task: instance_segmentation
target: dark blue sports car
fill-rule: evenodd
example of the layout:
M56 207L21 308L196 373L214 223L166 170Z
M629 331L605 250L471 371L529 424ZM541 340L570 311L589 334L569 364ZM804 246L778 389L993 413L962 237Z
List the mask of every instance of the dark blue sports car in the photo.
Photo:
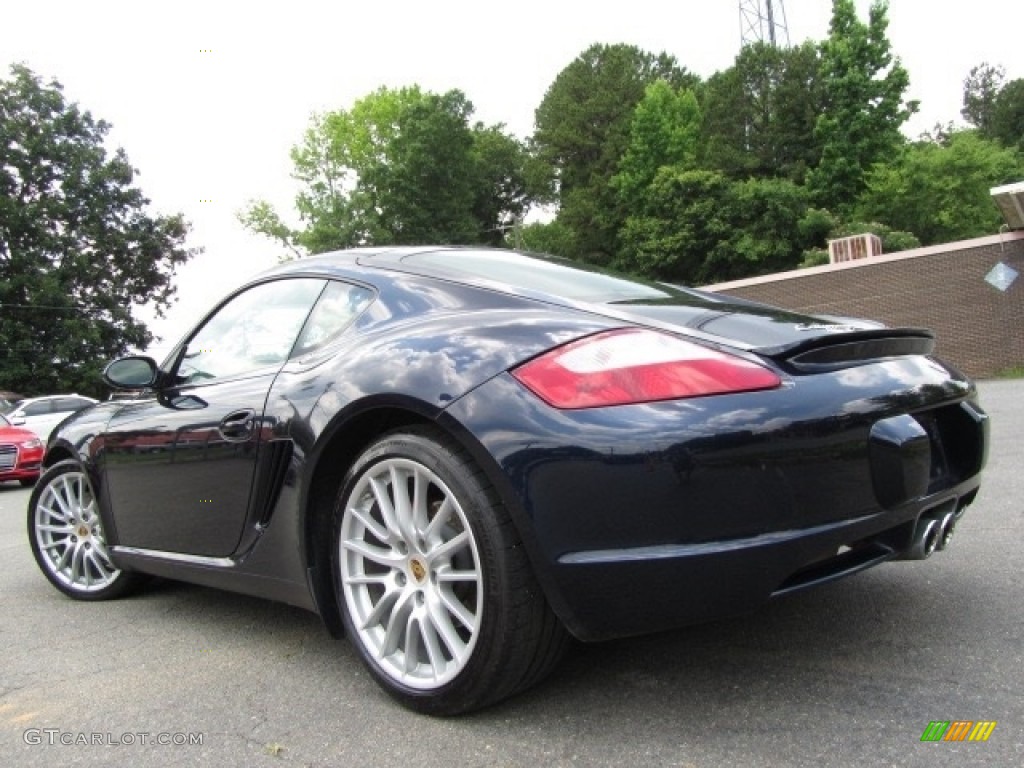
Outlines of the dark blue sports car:
M559 260L503 250L425 247L362 249L302 259L272 269L226 297L161 363L139 355L115 361L105 370L106 383L140 395L99 404L66 421L51 439L27 515L30 544L44 575L64 594L83 600L114 598L152 574L266 597L317 611L332 632L346 632L376 680L403 704L423 712L452 715L494 703L540 681L558 660L570 635L587 641L650 632L746 611L765 601L894 559L922 559L948 544L956 523L977 492L987 444L987 421L970 380L932 357L933 339L928 331L806 316L702 292L626 278Z

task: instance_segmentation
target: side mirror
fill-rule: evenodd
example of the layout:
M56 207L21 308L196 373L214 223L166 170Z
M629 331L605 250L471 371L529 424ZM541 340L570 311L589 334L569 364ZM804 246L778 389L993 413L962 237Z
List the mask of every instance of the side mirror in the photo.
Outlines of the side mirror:
M111 362L105 369L102 376L105 383L117 389L143 389L154 385L158 377L158 366L152 358L144 356L127 356Z
M25 425L26 421L24 416L17 416L19 417L14 417L10 419L10 423L14 426L21 426Z

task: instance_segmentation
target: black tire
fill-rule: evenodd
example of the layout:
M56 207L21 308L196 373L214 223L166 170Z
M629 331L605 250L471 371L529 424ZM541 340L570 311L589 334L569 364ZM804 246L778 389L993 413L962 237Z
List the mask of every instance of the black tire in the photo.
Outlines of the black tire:
M105 600L122 596L137 586L143 580L139 575L116 568L106 555L106 542L97 512L97 504L88 476L76 461L66 460L56 464L44 472L36 484L29 501L27 518L28 536L33 554L40 569L53 586L71 598L87 601Z
M338 603L348 636L377 684L404 706L427 715L455 715L488 706L528 688L545 677L562 656L569 636L544 599L508 514L490 483L465 451L441 431L430 427L414 427L386 434L369 447L350 468L339 490L333 521L332 566ZM395 488L405 493L396 503Z
M22 487L33 487L37 482L39 478L23 478L18 480Z

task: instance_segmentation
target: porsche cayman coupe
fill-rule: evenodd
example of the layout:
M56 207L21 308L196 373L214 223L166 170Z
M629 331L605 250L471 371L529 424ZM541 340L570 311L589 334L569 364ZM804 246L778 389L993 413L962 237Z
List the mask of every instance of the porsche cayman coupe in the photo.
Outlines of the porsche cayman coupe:
M317 611L332 632L347 634L378 684L408 707L427 713L455 714L497 702L539 681L556 664L570 636L590 641L656 631L747 611L771 599L896 559L923 559L948 545L957 521L976 495L987 446L987 421L970 380L932 356L934 339L924 330L799 315L710 293L630 279L559 260L505 250L424 247L359 249L297 260L272 269L227 296L161 362L139 355L116 360L105 371L106 384L138 395L100 403L63 422L50 441L28 511L28 533L35 559L50 583L73 599L96 600L120 596L151 574L266 597Z

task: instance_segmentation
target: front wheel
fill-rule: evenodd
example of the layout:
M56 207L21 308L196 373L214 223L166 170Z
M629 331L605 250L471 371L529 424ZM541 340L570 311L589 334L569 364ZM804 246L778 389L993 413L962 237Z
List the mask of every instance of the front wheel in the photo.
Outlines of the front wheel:
M444 715L478 709L513 694L540 680L555 665L565 646L566 633L541 594L510 518L487 480L465 452L446 435L432 428L414 428L383 436L362 455L348 473L339 494L334 523L333 568L340 607L347 632L376 681L402 704L421 712Z
M87 475L77 463L69 460L54 465L40 477L30 497L28 509L28 534L32 551L38 565L48 580L59 590L70 597L81 600L102 600L120 596L136 585L139 576L118 569L109 559L106 539L92 487Z

